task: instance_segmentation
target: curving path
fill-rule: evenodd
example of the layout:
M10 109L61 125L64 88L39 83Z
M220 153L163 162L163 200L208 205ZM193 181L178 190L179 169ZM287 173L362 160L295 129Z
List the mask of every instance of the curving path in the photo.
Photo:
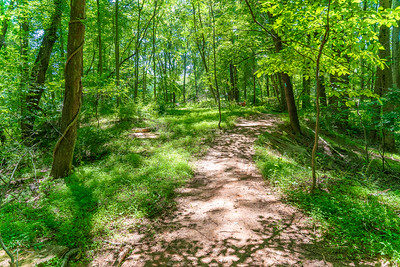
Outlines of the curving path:
M126 266L269 266L319 266L332 265L325 262L323 253L317 252L313 241L315 237L306 217L296 209L282 202L279 196L263 179L252 159L254 154L253 145L258 135L264 131L271 131L279 122L275 115L263 115L254 119L239 119L235 128L221 133L216 139L206 155L196 162L196 174L190 183L180 191L176 211L157 222L152 222L148 228L140 228L141 237L127 241L112 258L94 266L109 266L110 264Z

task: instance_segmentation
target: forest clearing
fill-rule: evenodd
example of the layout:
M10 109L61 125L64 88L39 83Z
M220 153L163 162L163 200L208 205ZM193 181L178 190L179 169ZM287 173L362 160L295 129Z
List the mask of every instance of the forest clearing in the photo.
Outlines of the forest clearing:
M2 0L0 7L0 266L399 266L400 256L400 0L326 0L320 1L214 0Z

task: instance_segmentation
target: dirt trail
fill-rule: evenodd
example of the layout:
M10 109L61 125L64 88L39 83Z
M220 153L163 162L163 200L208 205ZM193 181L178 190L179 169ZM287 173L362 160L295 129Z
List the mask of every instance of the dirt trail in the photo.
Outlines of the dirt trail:
M194 179L184 188L180 190L180 195L177 199L177 210L157 223L152 223L152 228L145 231L140 240L131 242L131 250L121 247L119 258L124 258L122 266L196 266L200 265L211 266L281 266L293 265L306 266L325 266L324 255L313 252L313 232L307 224L307 218L299 211L281 201L279 196L262 178L253 161L254 150L253 145L258 135L265 131L271 131L279 123L274 115L264 115L255 119L239 119L235 128L224 132L216 139L206 155L196 163L196 173ZM115 255L113 260L95 266L107 266L119 256Z

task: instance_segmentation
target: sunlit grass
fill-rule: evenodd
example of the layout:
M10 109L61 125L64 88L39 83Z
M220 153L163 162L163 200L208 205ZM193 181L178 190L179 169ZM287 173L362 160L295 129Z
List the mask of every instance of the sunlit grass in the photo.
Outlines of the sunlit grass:
M346 157L346 165L339 165L337 161L341 160L325 154L322 150L318 152L318 166L319 188L312 196L309 191L311 184L310 153L311 146L304 146L304 142L298 142L280 137L279 144L272 134L266 133L259 138L256 151L257 157L256 161L265 178L278 188L288 201L307 211L316 224L320 226L323 235L320 241L327 255L334 255L334 260L356 260L375 259L380 256L398 262L400 258L400 182L393 178L400 175L399 163L391 160L391 173L381 173L379 158L375 160L367 166L361 155L353 153L352 146L353 140L342 141L345 136L336 139L332 136L321 136L333 147L340 150ZM309 131L304 131L305 134L311 135Z
M0 209L0 230L8 247L33 246L39 248L45 244L51 242L73 248L89 249L97 239L119 237L123 226L119 223L126 218L140 219L156 217L173 208L177 189L193 176L193 161L206 150L209 143L218 132L218 113L217 109L191 107L183 109L170 109L159 115L151 107L135 108L135 114L129 108L121 109L123 120L112 114L100 118L99 129L94 118L81 125L76 150L74 174L65 179L52 181L49 177L36 182L41 186L35 194L26 186L19 198L2 205ZM262 108L233 108L223 110L223 129L232 126L236 117L258 113ZM133 128L149 128L159 137L151 139L139 139L132 136ZM51 153L47 153L44 161L51 165ZM23 173L27 176L32 175L29 170ZM141 114L136 113L140 110Z

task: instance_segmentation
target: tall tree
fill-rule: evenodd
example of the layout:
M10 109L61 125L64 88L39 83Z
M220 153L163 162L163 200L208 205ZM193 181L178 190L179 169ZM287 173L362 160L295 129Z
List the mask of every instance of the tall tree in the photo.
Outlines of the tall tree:
M285 95L290 122L292 130L294 134L301 134L301 130L297 112L297 109L294 97L293 87L290 76L285 72L279 72L279 73L285 93ZM265 26L258 21L248 0L245 0L250 12L252 18L255 23L260 26L265 33L272 38L274 44L275 52L280 53L283 49L283 44L281 36L276 32L272 28L272 30L267 29ZM274 17L269 12L268 15L269 19L273 21Z
M395 26L397 27L393 27L392 40L392 54L393 58L392 63L393 83L394 87L398 89L400 88L400 36L400 25ZM393 0L393 9L399 8L400 4L400 0ZM400 20L398 20L397 23L400 24Z
M115 29L115 75L116 85L119 95L120 75L120 55L119 51L120 47L119 40L119 0L116 0L115 3ZM120 99L120 98L118 95L117 101L117 105L119 105Z
M376 74L375 87L375 93L382 97L386 95L393 86L393 80L391 64L391 51L390 32L390 28L385 25L381 25L379 31L379 41L384 49L379 49L379 58L386 61L383 68L378 67ZM390 150L395 150L395 140L393 132L383 128L382 133L382 144L385 149ZM381 110L383 114L387 113L393 110L393 103L385 103ZM379 5L385 10L391 8L391 0L380 0ZM379 121L379 114L377 117L377 121ZM389 126L390 125L385 125L384 128ZM379 109L376 113L380 113Z
M102 26L100 4L100 0L96 0L97 12L97 21L98 47L98 51L99 55L98 56L98 69L97 67L98 75L97 88L96 97L95 108L96 118L98 118L98 107L100 98L99 91L99 90L103 83L102 84L103 68L103 55L102 34Z
M218 103L219 121L218 126L221 130L222 113L221 115L221 104L219 86L217 72L217 65L216 46L216 32L215 17L213 7L211 0L209 4L210 8L210 12L212 20L213 40L213 52L214 72L214 77L216 89L217 99Z
M67 58L65 72L65 90L64 101L61 120L61 136L56 145L54 151L51 175L55 178L61 178L69 175L72 167L73 154L77 136L77 131L78 119L81 108L82 100L82 82L81 80L83 72L83 52L85 29L84 20L85 22L85 0L71 0L71 9L69 26L67 52Z
M34 124L36 117L41 109L39 106L44 90L44 82L45 84L47 70L49 66L50 58L54 45L57 39L57 31L60 26L63 8L63 0L54 0L54 12L51 17L49 26L45 31L37 56L31 71L29 83L29 88L24 102L22 106L22 113L21 128L22 138L29 143L29 139L33 136Z

